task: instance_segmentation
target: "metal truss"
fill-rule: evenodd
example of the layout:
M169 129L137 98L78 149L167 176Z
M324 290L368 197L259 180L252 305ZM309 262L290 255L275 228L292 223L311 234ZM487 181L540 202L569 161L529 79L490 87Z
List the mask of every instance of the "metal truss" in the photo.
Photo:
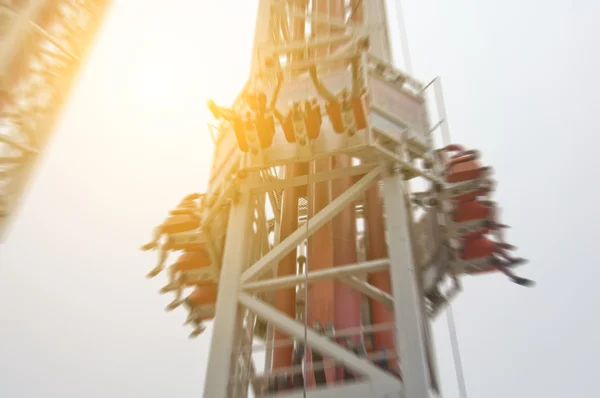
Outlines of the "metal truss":
M499 225L493 217L476 212L461 216L459 198L485 206L480 199L493 189L488 167L478 167L475 153L454 144L437 151L432 134L439 129L446 136L448 128L439 78L426 85L391 66L384 1L298 0L259 0L250 80L229 109L209 102L210 110L219 122L211 136L215 144L212 172L202 200L186 210L178 209L171 215L186 213L193 227L169 218L156 229L165 236L163 246L195 236L202 245L177 249L189 257L202 253L211 263L185 265L196 269L181 272L181 282L199 292L210 285L210 297L187 302L191 321L201 333L201 323L215 318L204 391L206 398L246 398L250 387L257 397L317 397L432 398L440 394L430 321L461 290L460 275L493 270L506 263L517 264L521 260L500 252L511 246L490 241L494 249L468 255L466 247L481 243L472 234L484 235ZM266 357L264 373L259 375L252 359L254 337L265 341ZM337 316L349 296L354 311L348 322ZM425 192L411 193L409 181L420 177L428 186ZM525 284L529 281L510 274L505 266L503 271L516 283ZM348 294L341 285L361 294L362 302ZM430 116L432 90L438 119ZM310 319L326 322L332 317L334 325L308 324ZM375 341L371 355L363 343L368 339ZM178 270L178 261L171 266L171 285ZM472 163L460 173L452 165ZM321 288L313 284L325 281L337 282ZM341 324L362 325L334 331ZM504 263L497 264L499 253L504 255ZM355 253L344 252L347 242ZM192 315L200 309L204 317Z
M417 280L420 274L414 266L405 199L407 195L404 178L389 162L356 166L321 175L314 175L282 181L273 181L274 173L249 172L239 184L235 200L230 209L228 230L223 257L212 340L204 393L205 397L245 397L250 385L256 395L268 397L265 377L257 376L251 360L252 346L249 340L259 322L266 323L271 334L274 328L315 350L332 362L344 367L360 376L355 383L329 386L306 391L308 397L342 394L349 397L397 397L401 396L423 398L433 396L427 359L428 342L424 340L422 326L426 321L419 310L422 302ZM370 298L382 302L395 313L395 325L389 325L394 331L398 342L395 355L402 358L402 380L377 366L368 358L361 358L332 339L319 333L299 319L293 319L274 308L271 294L278 289L294 287L330 279L339 280ZM387 213L388 232L394 235L394 243L389 258L340 266L299 275L279 277L273 274L274 266L291 250L304 244L308 237L338 214L346 206L359 198L374 183L383 183ZM264 198L267 193L284 187L357 175L362 176L353 186L311 217L294 232L280 242L271 242L265 252L258 249L257 239L264 238L268 222L257 209L265 206ZM389 269L393 287L391 295L363 281L364 274ZM280 397L302 397L304 393L301 389L272 395ZM368 332L369 326L363 326L362 333Z
M43 153L52 133L88 50L109 5L110 0L31 0L27 1L0 1L0 240L5 235L9 220L16 210L39 157Z
M361 22L339 19L348 3L328 0L259 1L251 77L230 109L209 103L209 110L221 121L217 129L213 167L206 193L198 206L196 230L213 262L188 273L190 285L200 288L210 280L218 294L201 305L214 308L214 326L204 394L208 398L246 397L250 387L259 397L318 397L323 396L429 398L440 394L429 321L461 290L458 276L483 267L494 259L489 255L464 261L450 239L476 232L489 224L488 218L453 222L452 198L491 190L486 176L451 182L442 151L434 150L433 131L448 129L439 79L426 85L391 66L383 0L363 2ZM308 320L332 316L314 316L309 285L327 280L341 283L371 301L384 304L350 322L363 325L351 331L306 324ZM346 209L339 235L355 220L373 225L365 227L373 260L365 262L364 231L351 231L350 238L318 247L325 253L322 261L311 243L332 236L324 228ZM384 330L390 332L372 354L358 350L342 338L360 333L362 342L368 333ZM265 373L259 376L252 361L253 336L266 341ZM272 349L281 344L296 345L289 369L281 369L282 355L275 355L278 365L272 365ZM430 186L426 192L411 194L408 181L420 177ZM430 120L430 105L425 92L433 88L439 121ZM344 243L357 240L356 256L342 261ZM345 378L324 376L317 383L315 374L334 369ZM341 12L336 15L329 10L315 14L314 7L325 9L331 6ZM387 347L394 351L383 360L377 356ZM285 380L280 387L269 384L281 376ZM306 25L324 34L306 34ZM213 277L199 277L210 267ZM319 262L317 270L310 270L310 261ZM293 377L300 372L306 378L300 382ZM330 290L312 290L314 297ZM330 297L321 296L322 302L331 303ZM287 275L276 275L280 266ZM426 212L418 217L415 207ZM298 355L300 349L312 359ZM344 184L329 184L343 178ZM384 217L372 217L381 211ZM274 353L288 355L287 350Z
M372 136L358 165L283 179L282 170L291 159L264 156L265 151L256 145L256 131L248 132L249 154L240 152L231 131L220 127L216 139L213 173L207 192L208 204L203 223L208 226L226 206L229 212L224 248L217 253L221 266L221 271L204 397L245 397L250 386L256 396L299 397L319 397L323 396L428 398L436 395L436 371L423 292L436 286L446 273L441 266L445 263L429 261L426 267L414 258L413 219L406 180L420 176L434 183L440 183L440 178L415 164L418 157L432 163L431 143L418 139L420 128L390 107L383 91L395 90L408 98L419 98L426 86L391 66L383 0L365 2L363 22L340 21L303 10L309 2L300 0L291 2L260 0L259 5L251 77L230 110L237 113L244 110L244 97L252 87L268 90L275 85L278 73L291 82L310 68L332 71L351 58L362 64L350 82L360 88L369 82L378 85L367 92L370 111L379 118L372 128ZM394 314L394 321L385 327L392 330L396 341L392 358L401 358L401 378L377 366L371 357L360 357L335 340L351 331L339 330L327 336L307 325L300 308L306 304L305 286L324 280L339 281L372 300L379 301ZM305 251L310 237L352 203L358 219L362 217L365 190L378 183L382 188L388 239L393 239L387 258L277 277L277 264L293 250ZM331 362L357 375L356 382L274 393L267 391L268 380L275 376L271 366L271 350L282 341L273 342L274 330L287 335L290 343L305 345ZM298 229L279 239L282 193L284 189L332 181L340 178L351 178L355 183L314 215L309 213L307 199L300 198ZM272 30L293 31L296 19L303 24L310 19L326 24L335 31L327 36L306 40L272 41ZM296 287L297 314L295 319L274 308L275 291ZM248 336L257 336L265 340L267 353L264 376L257 375L251 357L253 348ZM298 144L296 160L312 163L315 159L350 153L343 147L318 154ZM383 270L390 271L392 292L385 292L367 282L364 275ZM265 66L266 55L286 58L274 68ZM371 333L383 325L364 325L354 333ZM302 142L305 132L295 128L296 142ZM333 132L322 130L324 140L335 139ZM264 207L268 203L274 217L268 220ZM369 51L365 52L363 44L368 37ZM265 237L273 232L275 237L265 242ZM304 363L304 367L315 369L315 364ZM298 367L287 371L302 372ZM325 2L313 1L312 6Z

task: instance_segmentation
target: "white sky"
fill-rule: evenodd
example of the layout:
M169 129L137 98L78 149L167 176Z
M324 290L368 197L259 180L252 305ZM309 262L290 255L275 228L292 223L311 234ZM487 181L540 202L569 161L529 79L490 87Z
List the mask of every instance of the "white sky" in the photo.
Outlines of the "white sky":
M136 250L150 235L151 228L183 194L203 189L211 162L212 144L204 126L207 118L205 99L229 102L246 78L256 5L254 1L193 2L188 0L116 0L56 134L37 173L7 242L0 250L0 398L67 398L201 396L210 336L189 342L182 312L164 313L169 298L156 294L161 282L144 279L155 258ZM442 75L454 141L482 150L487 163L495 167L499 184L496 198L504 209L503 220L514 227L508 236L533 263L520 271L539 282L534 290L521 289L498 276L465 279L465 293L455 302L455 313L470 398L595 397L600 327L594 309L600 297L593 283L599 276L593 227L599 220L596 201L600 195L591 174L597 166L600 55L599 1L503 1L404 1L415 75L423 80ZM445 317L435 327L438 356L445 398L458 397Z

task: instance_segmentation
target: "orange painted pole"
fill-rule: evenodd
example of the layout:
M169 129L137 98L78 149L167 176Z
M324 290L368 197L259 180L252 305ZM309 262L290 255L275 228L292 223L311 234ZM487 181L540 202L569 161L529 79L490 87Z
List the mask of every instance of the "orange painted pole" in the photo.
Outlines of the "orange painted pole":
M334 282L329 280L309 284L307 303L308 315L307 320L310 328L317 321L323 325L334 320ZM332 243L333 229L330 221L314 233L308 240L308 271L313 272L331 267L334 261L334 248ZM312 198L309 202L309 216L314 215L330 203L330 185L329 180L313 184L308 193ZM331 170L331 158L323 158L314 161L313 173L325 172ZM334 379L334 373L332 367L327 367L326 372L327 381L331 383Z
M291 187L285 189L282 197L280 227L280 241L286 238L298 228L298 211L299 187ZM273 351L273 357L272 366L273 370L280 368L290 367L292 361L293 345L290 344L278 346L278 343L290 339L287 335L275 330L273 340L275 344ZM275 305L278 310L293 318L296 316L296 292L295 287L288 288L277 290L275 294ZM297 249L294 249L285 257L279 262L277 277L287 276L296 274L296 269ZM301 165L297 164L286 166L285 174L285 178L289 178L300 175L301 171Z
M367 241L367 259L372 260L386 258L388 257L388 253L385 234L385 222L383 212L383 207L379 185L375 185L366 190L364 212ZM373 326L392 323L394 319L393 313L386 309L383 304L375 300L371 300L371 317ZM389 353L395 352L395 339L393 330L374 332L374 349L377 351L383 349L387 349ZM383 291L391 294L390 276L389 271L381 271L370 274L370 283ZM396 361L390 359L390 365L395 367Z
M334 266L341 266L357 263L357 249L355 204L351 203L347 206L332 220L333 228ZM335 291L335 317L334 323L336 330L341 330L358 327L362 324L361 305L361 295L340 281L334 281ZM352 186L352 177L345 177L332 181L332 195L334 199L339 196ZM351 166L351 158L346 155L338 155L334 157L334 168L347 168ZM338 368L336 372L338 381L344 378L343 368ZM357 343L362 336L357 335L350 337Z
M356 215L354 202L347 206L333 219L334 257L334 266L341 266L356 263L357 258ZM361 303L361 295L340 281L334 281L335 291L335 319L334 323L336 330L341 330L358 327L362 324ZM330 0L329 13L331 20L339 21L346 19L346 6L344 0ZM332 197L336 198L352 186L353 181L351 177L332 180ZM352 158L347 155L336 155L333 160L334 168L348 168L352 166ZM337 380L344 380L344 369L339 366L336 370ZM331 26L330 31L332 35L343 33L339 28ZM356 335L350 337L355 343L363 337ZM332 51L337 50L333 46Z
M309 285L306 303L307 307L307 322L309 327L312 327L317 320L322 326L334 320L334 283L331 279ZM308 259L307 268L309 272L332 267L334 259L334 252L332 238L333 233L331 221L314 233L308 240ZM309 207L308 212L309 218L317 213L331 202L330 181L311 184L308 190ZM329 0L313 0L312 7L312 16L327 16L329 12ZM311 37L315 38L329 36L329 27L326 23L312 22L311 31ZM312 174L331 170L331 157L314 160L311 171ZM325 366L325 375L328 383L332 383L335 379L334 369L330 366ZM319 370L308 372L307 383L313 386L317 381L314 376ZM320 49L314 52L317 58L327 56L327 49ZM307 363L312 361L312 353L308 354ZM314 365L323 366L327 362L326 358L323 363Z

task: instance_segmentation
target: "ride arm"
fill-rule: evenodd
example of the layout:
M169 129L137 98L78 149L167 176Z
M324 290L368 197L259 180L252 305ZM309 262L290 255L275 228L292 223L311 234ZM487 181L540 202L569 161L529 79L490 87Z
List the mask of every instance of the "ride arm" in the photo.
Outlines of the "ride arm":
M325 99L329 102L336 102L336 96L327 89L323 83L319 80L316 65L309 66L309 74L312 82L319 95Z
M223 107L216 105L216 104L213 100L209 100L207 105L209 109L215 118L216 119L224 119L228 121L233 121L236 116L235 112L233 110Z

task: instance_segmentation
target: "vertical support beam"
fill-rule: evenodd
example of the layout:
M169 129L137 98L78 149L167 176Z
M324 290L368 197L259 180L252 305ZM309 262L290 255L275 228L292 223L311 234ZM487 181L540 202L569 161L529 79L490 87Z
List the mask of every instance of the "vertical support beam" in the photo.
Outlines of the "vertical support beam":
M299 189L296 187L285 188L282 196L280 232L280 241L286 238L298 228L298 193ZM275 305L278 310L295 319L296 311L296 287L290 287L277 290L275 294ZM292 344L291 345L279 346L273 349L273 369L285 367L291 367L293 348ZM287 276L296 274L297 257L297 249L293 249L279 263L277 274L279 276ZM286 166L285 178L290 178L300 175L300 164L296 164ZM288 336L276 330L274 333L274 341L276 345L280 341L289 341Z
M267 328L265 340L266 349L265 354L265 362L263 371L266 375L272 370L274 347L274 340L275 328L269 323L267 323ZM273 210L275 222L273 240L273 247L277 245L280 241L281 231L281 215L283 207L282 205L279 210L275 210L277 206L274 193L271 192L269 197ZM283 167L276 167L276 176L280 178L285 177L285 171ZM273 278L278 277L278 264L272 268Z
M391 63L391 53L389 35L389 30L386 15L386 11L385 0L363 0L365 16L365 25L369 27L369 52L378 58L386 62Z
M383 213L383 206L379 184L375 184L366 190L364 213L366 227L367 241L367 260L374 260L388 258L388 254L385 231L385 221ZM394 319L394 315L392 311L388 310L383 303L375 300L371 300L371 313L372 323L374 326L393 323ZM393 330L382 330L374 333L374 349L377 351L384 349L396 353L395 346L395 338ZM386 270L370 274L370 283L377 288L387 293L392 294L391 287L390 272ZM390 362L397 369L397 358L393 358Z
M409 227L410 219L406 210L405 184L402 174L394 171L384 177L384 192L385 208L387 221L388 249L390 261L390 273L394 300L395 316L396 353L401 359L401 365L406 397L415 398L429 398L430 378L427 361L426 344L423 337L423 316L421 302L423 298L419 296L417 281L418 274L414 262Z
M334 260L333 266L357 263L356 230L356 216L354 208L354 202L350 202L332 221ZM342 281L336 280L334 284L334 324L336 329L359 328L362 322L361 306L362 298L359 292L355 291ZM346 9L344 0L329 0L329 15L332 20L345 20ZM336 198L352 186L351 176L332 180L332 197ZM352 158L344 154L333 156L333 167L342 169L352 167ZM343 367L336 367L336 380L343 380L345 371ZM342 33L338 28L330 27L330 35ZM354 335L351 340L356 340L362 337ZM336 47L332 46L330 53L336 52ZM343 64L339 68L347 67Z
M204 396L214 398L227 398L229 390L229 378L232 373L232 354L234 350L239 322L239 304L237 299L240 285L240 277L243 270L248 264L249 240L251 236L250 230L253 218L252 213L254 209L252 197L250 190L243 190L238 196L230 211L229 223L224 252L221 273L224 277L220 278L213 329L204 390Z
M351 3L351 11L353 12L351 15L351 22L358 23L362 23L364 22L365 8L364 1L362 0L352 0Z
M251 57L250 79L252 79L256 74L260 72L261 66L261 57L259 53L259 46L268 42L271 37L269 33L271 25L269 22L271 17L271 0L259 0L258 5L255 28L255 34L253 47L253 51Z
M256 322L256 315L248 311L246 315L246 326L241 344L244 350L241 354L244 359L243 373L241 376L241 392L240 396L244 397L248 395L248 388L250 385L250 379L254 377L252 351L253 344L254 330Z
M313 0L312 7L312 15L324 19L329 15L329 0ZM311 36L314 38L323 38L329 36L329 27L327 23L319 22L315 22L314 19L311 23ZM315 50L316 58L322 58L327 56L329 52L329 48L324 47Z
M293 35L292 40L305 40L306 17L296 16L292 18L292 33ZM292 6L294 11L305 14L307 13L307 11L309 0L294 0ZM299 51L292 55L292 62L298 62L302 61L305 55L303 51Z
M345 13L346 9L345 4L345 0L330 0L329 11L330 18L333 20L345 20ZM334 36L334 35L343 33L343 29L334 26L330 26L330 35ZM331 50L332 54L336 49L336 46L332 46Z
M350 202L332 221L334 260L334 266L340 266L357 263L356 230L356 216L354 208L354 202ZM334 326L339 330L360 327L362 322L361 309L361 294L337 279L334 283L335 300L334 307ZM344 177L332 181L332 197L336 198L352 186L352 177ZM334 160L334 168L346 168L351 167L351 158L347 155L335 155ZM337 379L340 380L344 378L343 368L337 368ZM354 335L351 340L358 340L361 336Z
M234 329L234 333L233 346L230 354L231 360L230 370L228 377L225 381L228 396L236 397L241 395L239 393L242 386L243 369L240 362L243 357L242 350L244 343L245 330L244 327L244 321L247 311L240 307L236 315L236 323Z
M306 301L308 312L307 322L310 327L318 320L323 326L328 322L334 322L334 280L327 280L314 283L309 285ZM332 223L328 222L308 239L308 245L307 249L308 255L307 269L309 272L321 270L331 267L334 261L333 234ZM313 197L309 199L308 211L311 218L330 203L330 181L323 181L310 186L308 194ZM331 157L314 160L314 173L325 172L331 170ZM326 371L327 380L331 382L334 378L333 369L328 367ZM306 380L312 380L312 374ZM311 223L309 218L307 222Z

